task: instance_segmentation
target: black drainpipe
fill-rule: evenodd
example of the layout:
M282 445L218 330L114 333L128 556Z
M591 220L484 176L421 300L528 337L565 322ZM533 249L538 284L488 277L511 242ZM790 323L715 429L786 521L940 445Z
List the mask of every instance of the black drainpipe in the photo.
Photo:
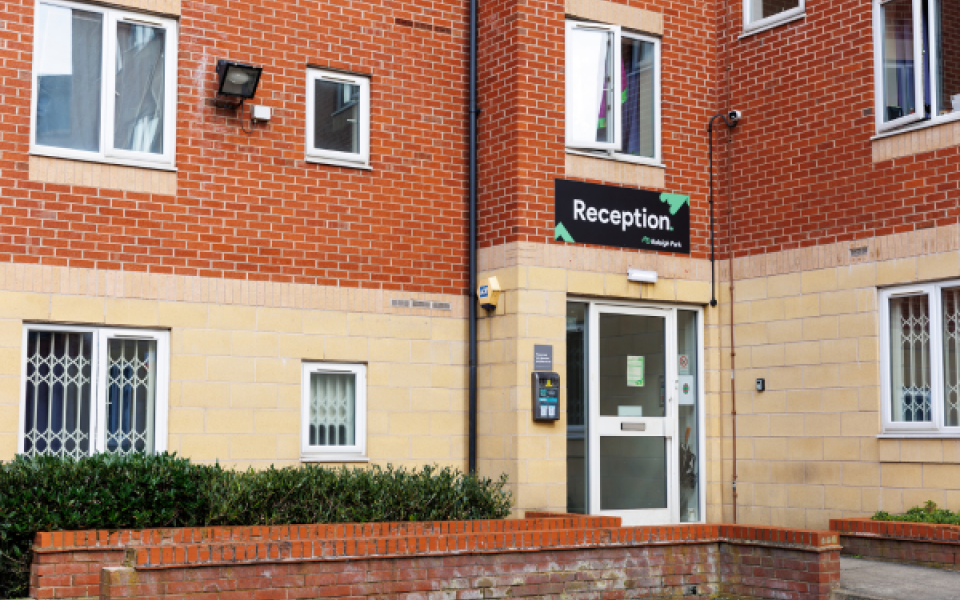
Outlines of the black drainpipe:
M477 107L477 6L478 0L470 0L469 47L469 156L468 160L469 228L469 285L468 289L469 315L469 334L468 425L468 473L476 473L477 467L477 326L477 301L476 297L477 281L477 119L480 111Z
M714 206L713 162L713 124L715 119L722 118L729 129L735 128L739 121L740 115L738 111L732 111L726 114L722 113L717 114L710 118L707 129L709 150L709 197L710 219L711 249L711 298L710 305L714 307L717 306L717 302L715 290L715 279L716 275L715 260Z

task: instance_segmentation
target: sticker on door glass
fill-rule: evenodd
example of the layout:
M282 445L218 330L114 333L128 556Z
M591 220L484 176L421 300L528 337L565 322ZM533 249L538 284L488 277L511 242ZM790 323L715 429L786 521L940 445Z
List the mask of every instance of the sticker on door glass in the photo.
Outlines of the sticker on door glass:
M681 375L685 375L689 374L690 367L690 363L689 356L685 354L678 355L678 362L679 372Z
M642 356L627 356L627 387L644 387L644 366L645 358Z

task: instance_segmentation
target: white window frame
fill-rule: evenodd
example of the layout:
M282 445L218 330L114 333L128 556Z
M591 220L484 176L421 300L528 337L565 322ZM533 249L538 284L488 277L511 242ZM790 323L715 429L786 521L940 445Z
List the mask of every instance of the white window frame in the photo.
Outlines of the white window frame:
M368 462L366 454L367 392L366 365L322 362L305 362L302 365L301 394L301 462ZM309 425L310 421L309 406L310 378L313 373L352 373L355 377L355 404L356 418L355 444L351 446L317 446L309 444Z
M89 327L49 324L36 324L24 323L22 337L18 439L18 453L23 454L25 439L27 370L28 334L37 331L92 334L91 367L90 454L103 453L106 447L106 364L102 359L107 347L108 340L115 338L127 338L157 341L157 374L154 404L154 454L165 452L168 447L168 431L170 360L169 331Z
M917 128L960 120L960 111L942 115L938 114L943 107L939 106L940 95L938 87L937 68L940 59L936 42L937 28L933 26L933 19L936 14L939 0L912 0L914 24L914 70L918 75L915 82L915 94L919 107L914 114L904 116L889 122L884 122L883 71L883 52L882 35L883 29L882 6L893 0L873 0L874 80L876 129L878 133L888 132L902 128L907 131ZM927 3L927 10L931 20L927 42L930 52L930 74L931 116L928 120L925 115L925 105L923 55L923 25L922 21L923 3Z
M306 161L351 167L370 168L370 78L366 76L348 74L343 72L326 70L311 67L307 69L306 86ZM314 147L315 115L315 81L322 80L338 83L357 85L360 89L360 110L359 153L352 153L318 149Z
M622 29L619 25L614 25L567 19L565 30L565 45L567 54L573 50L567 42L571 29L582 28L609 31L613 37L615 65L620 65L622 60L621 52L622 38L628 38L653 44L654 48L654 157L645 157L622 153L622 102L614 101L614 142L608 143L574 139L567 128L565 134L565 143L567 151L572 153L611 158L620 161L658 166L662 166L661 133L661 38ZM622 88L622 78L621 69L614 67L615 91ZM571 95L566 93L565 115L572 113L569 103ZM570 77L565 73L566 86L574 85Z
M178 33L176 21L139 13L96 5L56 0L38 0L35 6L35 23L34 28L30 136L30 154L104 163L171 170L175 170L175 155L177 112L177 81ZM40 38L38 12L41 4L99 13L103 14L103 34L101 102L100 150L96 152L46 146L36 144L37 87L39 54L36 44ZM115 97L116 31L118 23L123 21L163 28L166 40L164 74L164 109L163 154L122 150L113 148Z
M772 16L752 21L752 14L751 0L743 0L743 29L744 35L748 35L776 27L787 22L801 18L805 16L805 0L799 0L799 6L794 8Z
M881 387L882 403L882 430L881 437L960 437L960 427L945 427L942 316L942 303L941 292L943 288L960 287L960 279L942 282L913 285L884 289L879 294L880 310ZM893 421L892 416L890 306L890 299L910 296L927 296L931 318L930 329L931 422L901 422Z

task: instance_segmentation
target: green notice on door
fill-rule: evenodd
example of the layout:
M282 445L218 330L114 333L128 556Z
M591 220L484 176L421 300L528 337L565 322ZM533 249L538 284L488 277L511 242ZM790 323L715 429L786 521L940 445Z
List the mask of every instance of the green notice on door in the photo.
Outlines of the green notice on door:
M643 356L627 356L627 387L644 387L644 364L645 360Z

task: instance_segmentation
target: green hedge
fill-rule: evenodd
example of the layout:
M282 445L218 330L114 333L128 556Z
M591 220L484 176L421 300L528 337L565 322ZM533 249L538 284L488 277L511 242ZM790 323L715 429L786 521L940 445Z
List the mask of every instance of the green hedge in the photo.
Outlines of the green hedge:
M490 519L508 516L512 498L505 489L506 475L498 481L466 475L457 470L427 466L419 470L372 467L368 469L333 469L311 466L241 471L226 470L217 465L198 465L172 454L119 456L103 454L77 460L48 457L20 458L0 466L0 598L26 597L33 537L39 531L199 526Z
M940 509L934 501L927 501L924 507L913 507L903 514L890 514L884 511L878 511L872 518L873 520L888 521L897 521L942 524L960 525L960 513L955 513L946 509Z

